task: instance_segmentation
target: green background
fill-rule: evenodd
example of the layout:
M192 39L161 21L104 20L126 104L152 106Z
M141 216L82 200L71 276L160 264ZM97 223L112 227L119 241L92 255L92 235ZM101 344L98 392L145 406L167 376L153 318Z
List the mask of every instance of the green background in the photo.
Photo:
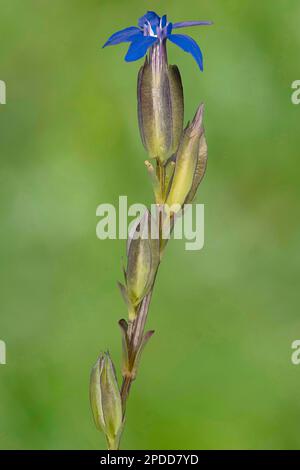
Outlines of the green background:
M170 243L158 277L148 325L157 331L144 352L139 376L132 389L122 447L128 449L199 449L230 448L288 449L299 448L300 403L299 398L300 366L291 365L291 342L300 338L299 296L300 231L299 214L299 186L300 108L291 103L291 83L300 77L300 5L298 0L225 0L145 1L87 0L0 0L0 79L7 83L7 105L0 105L0 150L1 154L0 337L7 344L7 365L0 365L0 447L4 449L93 449L104 448L104 437L94 428L89 407L88 388L90 369L101 350L108 348L120 369L120 333L117 322L126 312L115 283L121 276L121 259L126 249L123 241L99 241L95 234L97 206L102 202L117 204L119 195L128 195L129 202L151 203L152 196L143 161L146 157L138 132L136 112L136 76L141 63L125 64L126 45L100 49L110 34L132 24L149 8L169 15L170 21L213 20L215 26L185 31L198 41L204 53L205 71L201 75L191 57L170 43L169 52L170 62L179 65L184 83L187 120L191 118L199 102L206 102L205 124L209 148L209 166L196 200L205 204L205 248L199 252L185 251L183 240Z

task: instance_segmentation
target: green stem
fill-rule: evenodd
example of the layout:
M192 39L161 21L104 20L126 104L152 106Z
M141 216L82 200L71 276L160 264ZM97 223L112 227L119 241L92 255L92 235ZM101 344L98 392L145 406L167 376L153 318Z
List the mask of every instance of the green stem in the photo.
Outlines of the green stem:
M116 437L113 439L112 439L107 436L107 440L108 450L119 450L120 441L120 437Z

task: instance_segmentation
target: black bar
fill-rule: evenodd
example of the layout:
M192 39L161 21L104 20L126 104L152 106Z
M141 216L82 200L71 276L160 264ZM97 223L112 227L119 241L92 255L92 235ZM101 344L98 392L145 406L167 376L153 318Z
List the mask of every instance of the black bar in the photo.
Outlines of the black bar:
M128 468L135 468L139 466L156 465L192 465L196 468L207 464L220 465L228 463L243 465L251 463L269 464L273 462L281 463L286 467L288 461L294 462L298 457L297 451L266 451L250 450L240 451L224 450L220 451L206 450L167 450L158 451L154 450L124 451L100 451L68 450L36 450L2 450L0 453L0 459L1 463L7 462L22 465L27 463L40 465L45 464L50 465L54 464L79 465L88 465L99 466L118 465Z

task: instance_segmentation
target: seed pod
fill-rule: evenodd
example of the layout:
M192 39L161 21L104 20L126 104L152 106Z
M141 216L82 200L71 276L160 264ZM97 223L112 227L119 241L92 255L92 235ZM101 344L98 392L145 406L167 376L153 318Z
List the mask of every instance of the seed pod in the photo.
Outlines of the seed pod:
M151 237L151 224L154 223L148 210L147 210L128 244L128 261L126 273L128 296L134 306L137 306L149 291L153 283L159 260L159 240Z
M108 441L110 448L115 445L118 440L118 437L122 428L122 423L123 419L121 398L118 386L114 367L108 352L107 353L101 354L92 370L90 378L90 399L93 416L96 427L104 432Z
M155 62L151 63L146 59L145 64L141 67L138 78L138 111L139 125L142 142L149 154L150 158L157 158L163 162L176 152L180 141L181 134L183 129L184 107L183 89L179 69L175 66L169 66L165 63L159 67L155 67Z
M207 150L203 126L203 104L198 109L192 123L188 125L184 131L179 147L176 158L176 163L174 175L166 202L166 211L176 212L182 208L183 204L193 199L198 186L204 174L206 164Z
M151 229L155 222L148 209L141 220L137 225L130 236L128 241L127 254L128 259L127 266L125 273L125 286L119 283L119 287L123 297L128 306L129 318L132 321L136 315L136 309L141 302L143 298L147 295L151 288L155 277L159 261L159 241L158 237L152 237ZM155 236L155 230L153 232Z

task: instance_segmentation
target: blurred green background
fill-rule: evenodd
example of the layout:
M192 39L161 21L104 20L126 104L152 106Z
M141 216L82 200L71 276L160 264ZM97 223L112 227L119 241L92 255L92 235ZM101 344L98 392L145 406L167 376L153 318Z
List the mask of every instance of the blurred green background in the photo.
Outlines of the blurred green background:
M130 202L152 202L151 190L143 164L146 155L139 138L136 113L136 76L141 63L125 64L126 45L102 50L101 46L114 31L133 24L149 8L168 15L172 21L211 19L215 26L186 31L200 43L205 58L205 72L201 75L191 57L170 44L169 61L180 66L185 89L186 120L191 118L200 100L206 103L205 123L209 147L209 166L196 200L205 204L205 247L201 252L185 252L183 240L170 243L160 271L148 324L157 331L144 353L139 376L132 389L122 447L128 449L286 449L299 448L300 403L299 398L300 366L291 365L291 341L300 338L299 295L300 232L299 209L299 189L300 108L291 104L291 83L300 77L300 5L298 0L245 0L125 1L109 0L0 0L0 79L7 83L7 105L0 105L1 197L1 251L0 274L1 296L0 338L7 344L7 365L0 366L0 448L5 449L104 449L104 437L94 428L89 407L88 388L90 369L100 351L108 347L118 367L120 362L120 332L116 322L126 313L115 282L121 278L121 259L125 250L124 241L101 241L96 238L96 207L103 202L117 204L119 195L128 195Z

